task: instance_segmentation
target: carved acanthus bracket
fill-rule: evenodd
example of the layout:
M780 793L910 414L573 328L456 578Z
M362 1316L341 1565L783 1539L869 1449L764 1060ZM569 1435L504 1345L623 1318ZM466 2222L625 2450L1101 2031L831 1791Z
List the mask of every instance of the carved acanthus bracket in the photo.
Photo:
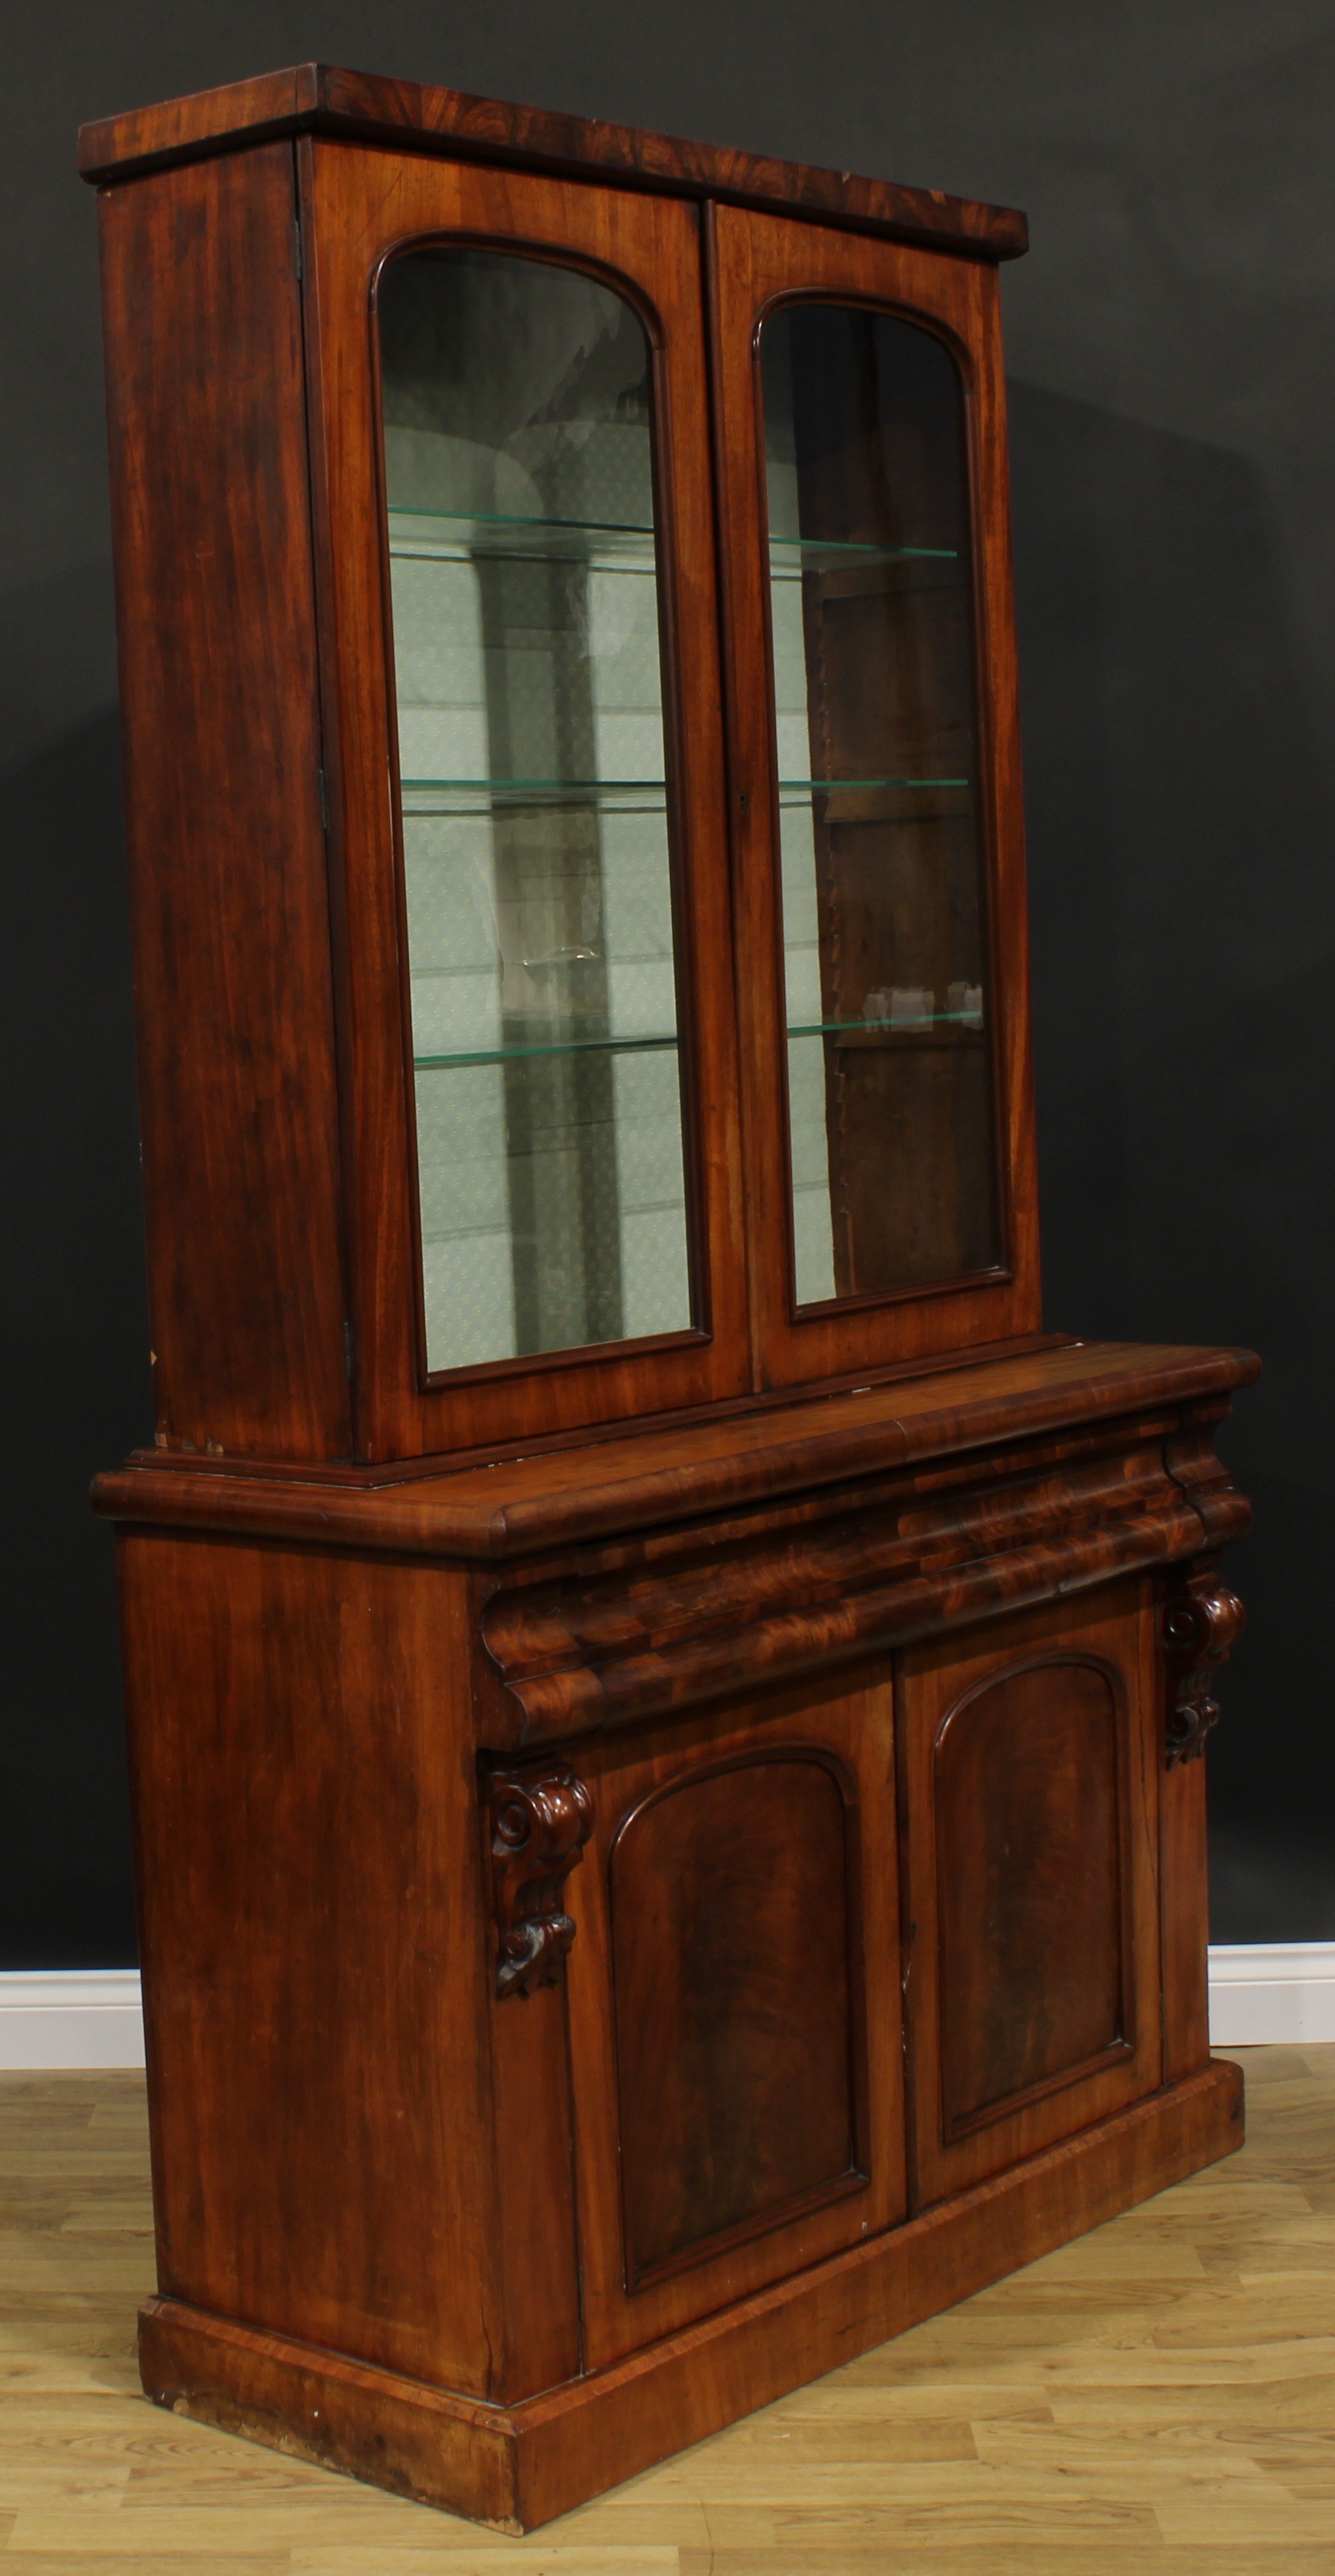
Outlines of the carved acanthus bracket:
M587 1787L569 1769L557 1766L535 1774L493 1772L488 1784L495 1908L498 1930L497 1995L523 1995L560 1982L561 1964L574 1939L575 1925L562 1908L563 1881L580 1859L594 1822L593 1802Z
M1163 1610L1162 1631L1167 1671L1166 1759L1168 1768L1203 1755L1206 1737L1221 1714L1212 1689L1216 1669L1226 1658L1245 1627L1245 1610L1239 1598L1207 1572L1188 1577L1170 1595Z

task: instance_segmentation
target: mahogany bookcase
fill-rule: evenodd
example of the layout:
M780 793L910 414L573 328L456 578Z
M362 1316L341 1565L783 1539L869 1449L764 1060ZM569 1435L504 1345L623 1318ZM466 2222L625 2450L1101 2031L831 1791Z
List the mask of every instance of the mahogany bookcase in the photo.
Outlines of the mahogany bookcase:
M1241 2078L1208 2052L1203 1744L1239 1610L1216 1565L1248 1516L1212 1446L1248 1353L1088 1343L1041 1327L998 269L1027 239L1017 213L309 65L85 128L82 171L99 186L156 1396L156 1443L96 1488L117 1527L134 1787L160 2291L141 2314L143 2385L160 2402L509 2529L528 2529L1228 2151L1241 2139Z

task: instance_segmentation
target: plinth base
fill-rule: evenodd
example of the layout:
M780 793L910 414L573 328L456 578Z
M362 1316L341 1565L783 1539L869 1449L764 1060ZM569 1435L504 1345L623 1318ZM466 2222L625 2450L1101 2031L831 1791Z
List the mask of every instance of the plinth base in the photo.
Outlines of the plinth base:
M1242 2072L1227 2061L1209 2067L947 2203L602 2370L508 2409L490 2406L292 2339L230 2322L169 2298L152 2298L140 2311L140 2367L145 2392L174 2411L509 2532L525 2533L944 2309L1237 2148L1243 2140Z

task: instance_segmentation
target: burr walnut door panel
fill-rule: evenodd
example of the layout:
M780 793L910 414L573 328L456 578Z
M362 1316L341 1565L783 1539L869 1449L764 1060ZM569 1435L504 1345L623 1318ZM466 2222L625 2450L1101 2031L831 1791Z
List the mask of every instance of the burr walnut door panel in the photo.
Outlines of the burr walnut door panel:
M568 1972L588 2366L596 2366L895 2222L905 2213L896 1851L890 1685L886 1681L856 1691L690 1721L600 1748L578 1764L597 1809L594 1837L564 1899L577 1926Z
M1153 1612L1144 1586L1134 1584L908 1653L897 1668L901 1802L906 1824L910 1963L907 1981L911 2140L918 2205L934 2203L1155 2089L1161 2078L1156 1843L1158 1737Z

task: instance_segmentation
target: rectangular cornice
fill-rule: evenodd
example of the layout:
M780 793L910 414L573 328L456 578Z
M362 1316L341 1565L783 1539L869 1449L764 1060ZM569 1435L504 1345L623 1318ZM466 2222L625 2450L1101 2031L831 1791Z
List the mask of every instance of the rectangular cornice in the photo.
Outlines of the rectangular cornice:
M1019 211L649 132L313 63L304 64L88 124L79 131L79 170L91 184L110 185L178 161L204 157L287 134L311 132L422 151L524 164L567 175L597 176L619 184L786 211L992 261L1019 256L1028 248L1027 218Z

